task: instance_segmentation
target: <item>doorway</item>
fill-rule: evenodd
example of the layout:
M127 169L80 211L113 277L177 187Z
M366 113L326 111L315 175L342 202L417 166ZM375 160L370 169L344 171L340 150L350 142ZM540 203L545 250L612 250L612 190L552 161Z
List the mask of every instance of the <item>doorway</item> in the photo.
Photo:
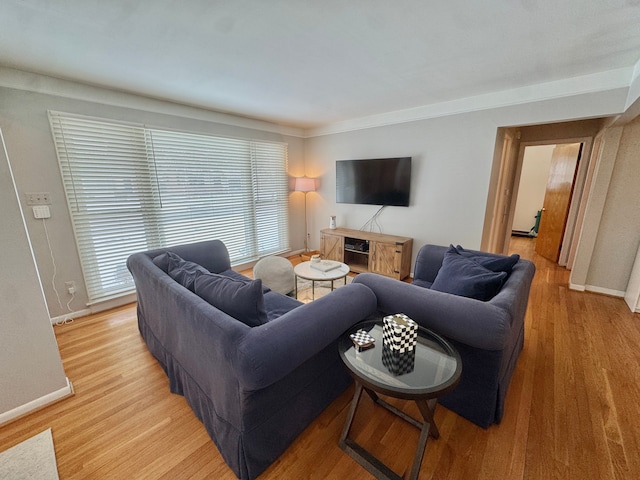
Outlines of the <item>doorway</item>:
M568 212L563 219L564 226L559 257L556 263L571 269L578 245L579 232L584 214L584 205L589 189L588 173L596 163L593 148L606 120L605 118L593 119L559 123L518 127L500 127L497 131L492 170L481 246L482 250L507 255L514 228L515 213L523 167L524 154L527 147L540 146L554 146L570 144L580 144L580 158L572 180L569 184L571 191ZM527 220L527 225L515 230L530 230L535 221L536 210Z
M582 151L584 143L568 143L530 146L525 146L517 193L511 234L535 238L535 252L553 262L558 264L565 239L570 240L566 227Z

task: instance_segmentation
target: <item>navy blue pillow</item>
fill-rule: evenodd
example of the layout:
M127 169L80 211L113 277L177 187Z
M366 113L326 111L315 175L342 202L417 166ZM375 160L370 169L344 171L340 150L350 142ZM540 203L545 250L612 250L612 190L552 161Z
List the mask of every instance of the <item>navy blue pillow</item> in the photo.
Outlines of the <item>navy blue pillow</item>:
M499 291L502 286L504 281L507 276L507 272L494 272L477 263L473 260L462 256L456 252L446 252L443 260L443 264L436 277L431 288L433 290L462 296L472 298L483 301L487 301L494 297Z
M247 283L251 281L251 279L231 269L226 270L218 273L221 275L237 280L242 282ZM264 294L265 294L271 291L267 286L263 284L262 289Z
M431 288L433 282L425 281L427 280L418 279L414 279L412 282L413 285L416 285L425 288Z
M509 275L513 268L520 258L519 254L514 254L510 256L506 256L488 253L489 252L471 252L464 249L459 244L456 248L451 245L448 251L452 249L464 257L469 258L488 269L495 272L505 272Z
M176 254L172 252L166 252L152 259L155 264L164 270L177 282L189 290L193 291L193 286L196 276L202 274L206 274L210 273L207 269L196 263L190 261L186 261Z
M222 275L210 273L197 275L194 284L194 292L210 304L229 315L251 327L263 324L268 321L265 306L261 280L255 280L247 282L241 281Z
M267 313L268 321L271 321L287 313L297 307L303 305L303 303L293 298L274 292L269 292L264 295L265 306Z
M159 255L158 255L152 259L153 263L166 273L168 273L169 259L168 251L164 253Z

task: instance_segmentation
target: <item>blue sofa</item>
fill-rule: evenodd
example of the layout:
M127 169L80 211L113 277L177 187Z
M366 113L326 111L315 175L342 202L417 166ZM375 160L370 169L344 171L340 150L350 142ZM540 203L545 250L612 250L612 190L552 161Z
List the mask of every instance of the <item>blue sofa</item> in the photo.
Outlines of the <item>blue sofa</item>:
M337 340L344 331L376 310L376 297L365 285L346 285L306 306L296 300L261 288L268 322L251 327L212 305L178 282L164 270L163 254L169 251L186 261L192 262L219 276L228 277L230 282L243 282L250 286L254 284L251 280L231 270L228 252L222 241L214 240L133 254L126 263L134 278L138 297L137 312L139 329L150 351L167 374L171 391L184 396L197 417L201 420L225 461L240 479L253 479L266 469L306 427L352 382L338 355Z
M514 257L515 263L495 296L485 301L436 290L432 287L443 265L443 260L452 247L424 245L417 254L413 285L371 273L357 275L354 283L368 286L376 295L379 309L385 313L404 313L421 325L440 334L451 342L461 355L463 365L461 382L452 392L440 398L440 403L483 428L501 421L504 411L505 398L512 375L524 342L524 322L532 280L535 272L535 267L532 262ZM510 258L476 251L465 251L469 254L482 256L491 262L508 262Z

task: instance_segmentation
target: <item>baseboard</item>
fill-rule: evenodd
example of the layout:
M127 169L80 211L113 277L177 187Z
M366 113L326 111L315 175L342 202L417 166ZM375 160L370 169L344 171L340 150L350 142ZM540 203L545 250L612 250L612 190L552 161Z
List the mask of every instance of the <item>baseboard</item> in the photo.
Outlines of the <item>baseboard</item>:
M623 298L625 296L626 292L590 285L582 285L574 284L570 282L569 285L569 289L571 290L583 292L587 291L589 292L601 294L610 296Z
M640 303L637 307L625 297L625 302L628 306L632 313L640 313Z
M97 313L114 308L129 304L137 301L137 297L136 292L132 293L102 301L91 304L87 304L89 305L91 314Z
M43 408L49 406L70 396L74 395L73 385L67 377L66 380L66 386L56 391L50 393L7 412L0 414L0 427Z
M59 324L69 320L93 314L132 303L137 300L136 292L98 302L92 304L88 304L89 308L68 313L60 316L54 317L50 319L52 324Z
M590 292L602 294L610 296L623 298L627 292L621 291L600 287L589 285L585 285L585 290Z
M68 314L50 318L51 324L56 324L64 322L66 320L73 319L89 315L94 312L89 309L82 309L84 310L75 311Z
M586 289L584 285L572 284L574 283L569 282L569 289L572 290L577 291L584 292Z

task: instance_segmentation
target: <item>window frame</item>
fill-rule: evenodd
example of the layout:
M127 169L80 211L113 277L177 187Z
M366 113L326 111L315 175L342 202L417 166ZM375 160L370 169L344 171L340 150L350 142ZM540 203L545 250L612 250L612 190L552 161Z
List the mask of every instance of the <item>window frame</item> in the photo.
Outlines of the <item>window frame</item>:
M127 257L134 252L216 238L222 240L229 250L232 266L253 261L263 256L289 251L288 143L190 132L48 110L52 135L90 304L129 294L136 290L125 263Z

